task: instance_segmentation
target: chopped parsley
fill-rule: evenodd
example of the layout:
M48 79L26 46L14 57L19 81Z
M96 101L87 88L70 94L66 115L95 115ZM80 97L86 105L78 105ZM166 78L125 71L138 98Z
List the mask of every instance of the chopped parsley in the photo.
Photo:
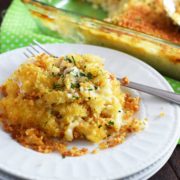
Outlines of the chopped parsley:
M58 90L62 90L63 88L60 84L54 83L53 85L53 89Z
M93 77L94 76L90 73L87 73L87 77L88 79L92 79Z
M79 99L79 97L74 95L72 97L75 99Z
M74 88L72 89L76 88L76 84L71 84L71 88Z
M77 74L76 72L75 77L85 77L89 79L89 80L93 78L93 75L90 73L84 74L86 73L80 72L78 73ZM75 70L70 71L73 72Z
M75 60L73 56L69 57L66 56L64 59L64 60L70 62L68 63L73 63L75 66L75 63L76 65Z
M51 76L54 77L62 77L63 79L64 75L64 74L52 72Z
M79 83L75 84L71 83L71 88L73 89L81 87L80 86L80 84Z
M98 128L101 128L102 126L103 125L99 125Z
M72 60L75 66L76 63L75 60L73 56L71 56Z
M114 122L113 121L109 121L108 124L108 125L112 126L110 125L114 125Z
M93 91L93 89L91 88L89 88L88 91Z
M81 77L85 77L86 76L85 73L80 72L80 74L79 74Z
M120 113L121 111L122 110L117 111Z
M72 63L72 60L70 58L66 57L65 60L65 61L69 61L67 62Z
M94 87L96 91L98 88L97 86Z

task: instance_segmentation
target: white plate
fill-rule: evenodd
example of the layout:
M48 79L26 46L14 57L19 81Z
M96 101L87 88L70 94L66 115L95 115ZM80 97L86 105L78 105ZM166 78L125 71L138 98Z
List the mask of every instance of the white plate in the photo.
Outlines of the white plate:
M153 165L147 172L146 170L146 174L140 178L135 179L135 178L132 180L142 180L149 179L151 177L161 169L169 159L171 156L174 150L177 145L177 141L171 148L167 154L160 159L162 160L160 160Z
M161 156L167 152L174 142L178 139L180 126L180 121L177 119L180 118L180 110L178 106L153 96L140 93L142 100L140 116L143 117L147 117L149 121L149 125L143 132L130 136L125 143L114 148L105 150L95 155L90 154L85 156L74 158L68 158L62 159L57 153L46 154L42 154L23 147L10 138L6 133L1 130L0 133L0 168L7 172L26 178L37 179L79 179L111 179L127 177L149 166L158 160ZM128 76L130 80L171 91L172 89L165 79L156 71L152 68L144 63L126 54L110 49L87 45L69 44L55 44L53 45L46 45L47 49L56 55L61 55L69 53L90 53L98 55L105 59L106 68L120 77L124 76ZM23 48L0 55L0 83L2 83L25 59L23 55ZM161 111L165 112L165 117L158 117ZM86 144L84 146L90 147L90 145Z
M177 145L177 141L174 142L174 143L167 152L157 161L150 166L137 173L130 176L126 178L123 178L123 180L144 180L148 179L161 169L165 164L171 156L174 150Z

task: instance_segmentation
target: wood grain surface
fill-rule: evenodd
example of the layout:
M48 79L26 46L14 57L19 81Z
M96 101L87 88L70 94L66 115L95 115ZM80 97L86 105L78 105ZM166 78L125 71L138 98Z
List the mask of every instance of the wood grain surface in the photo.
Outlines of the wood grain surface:
M152 180L179 180L180 178L180 146L177 146L168 162L161 168L161 170L157 172L154 176L149 179ZM11 2L11 0L0 0L0 24L2 20L5 13L5 11L9 6Z

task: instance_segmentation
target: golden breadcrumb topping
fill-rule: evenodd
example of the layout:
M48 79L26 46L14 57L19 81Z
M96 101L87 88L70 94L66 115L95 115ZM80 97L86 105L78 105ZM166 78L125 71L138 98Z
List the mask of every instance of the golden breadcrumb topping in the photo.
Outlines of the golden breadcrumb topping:
M86 0L91 2L93 2L92 3L102 7L104 10L108 11L108 18L106 19L108 22L112 22L114 24L135 30L141 32L161 38L167 40L171 41L175 43L180 43L180 32L179 28L168 16L163 5L163 4L162 0L130 0L126 2L122 0Z

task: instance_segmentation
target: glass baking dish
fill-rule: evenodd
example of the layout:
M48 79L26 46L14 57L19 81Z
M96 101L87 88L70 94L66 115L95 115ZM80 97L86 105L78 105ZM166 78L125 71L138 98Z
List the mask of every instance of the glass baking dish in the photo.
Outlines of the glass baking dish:
M156 69L163 74L174 78L180 80L180 44L174 43L170 41L158 38L144 33L120 26L115 25L111 23L105 22L103 19L107 17L107 13L102 10L103 9L92 8L89 3L81 2L78 0L69 0L64 1L56 0L21 0L26 5L35 21L42 32L46 34L64 39L67 42L84 43L98 45L113 48L125 52L138 58L144 61L152 66ZM81 12L78 12L80 8Z

